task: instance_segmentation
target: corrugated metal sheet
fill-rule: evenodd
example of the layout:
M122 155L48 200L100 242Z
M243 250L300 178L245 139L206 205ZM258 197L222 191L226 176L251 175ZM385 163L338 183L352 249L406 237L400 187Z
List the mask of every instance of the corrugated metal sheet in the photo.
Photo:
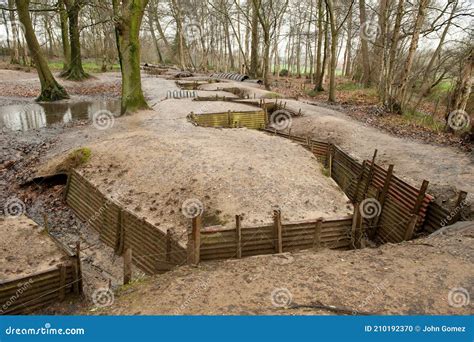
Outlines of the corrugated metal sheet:
M0 315L26 314L31 313L40 308L61 300L62 295L67 296L74 291L75 274L75 270L72 264L65 264L65 277L62 284L60 269L55 267L45 271L13 280L0 283Z
M76 171L72 170L66 195L67 203L81 219L87 222L100 233L100 239L113 248L120 254L127 248L132 248L133 262L148 274L161 273L186 262L187 253L185 248L179 243L150 223L122 208L116 203L108 199L102 194L89 182Z
M212 227L212 229L203 229L201 232L201 246L200 253L202 261L220 259L236 258L238 245L237 234L236 228ZM275 253L275 246L276 242L274 224L251 227L242 227L241 232L242 236L241 245L243 257L247 256L267 254L271 254ZM317 230L316 226L318 221L314 220L286 223L282 223L282 239L283 251L289 251L313 248L315 245L316 234ZM349 248L351 239L352 217L347 217L336 220L322 220L320 233L318 236L321 247L332 248Z
M204 127L227 128L231 128L244 127L252 129L259 129L265 126L266 122L265 112L261 110L259 111L233 112L214 113L198 114L190 114L188 117L191 121L200 126Z

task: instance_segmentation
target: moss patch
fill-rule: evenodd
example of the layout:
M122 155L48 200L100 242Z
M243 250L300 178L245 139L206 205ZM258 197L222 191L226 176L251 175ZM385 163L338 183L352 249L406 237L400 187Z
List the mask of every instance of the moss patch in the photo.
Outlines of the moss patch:
M83 147L75 150L70 153L56 168L56 172L59 173L64 172L68 172L72 169L76 168L86 163L90 159L91 153L90 148Z

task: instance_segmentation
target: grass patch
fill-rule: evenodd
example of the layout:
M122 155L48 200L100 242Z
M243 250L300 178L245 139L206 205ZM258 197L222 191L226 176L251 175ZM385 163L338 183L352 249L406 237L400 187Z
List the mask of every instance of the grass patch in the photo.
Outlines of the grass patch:
M317 96L318 92L319 94L319 91L312 89L306 89L305 91L306 95L311 96L309 97L313 97Z
M438 120L431 115L427 115L423 113L416 111L405 112L402 116L403 120L410 123L414 123L420 126L425 127L434 131L439 132L443 131L444 127L444 123Z
M68 155L56 168L56 172L59 173L64 172L68 172L72 169L76 168L86 163L90 159L91 153L91 149L84 147L75 150L68 154Z
M357 90L364 89L363 86L357 83L349 82L345 82L338 85L337 85L336 89L342 91L353 91Z
M102 64L98 64L97 62L93 61L85 61L87 62L83 62L83 67L85 72L88 73L101 73L102 71ZM49 61L48 64L51 70L56 71L62 71L63 69L63 62L61 61ZM107 65L107 71L120 71L120 65L118 64L115 64L111 65Z
M282 98L282 95L279 94L274 92L270 92L266 94L265 94L264 98L273 99L277 99Z

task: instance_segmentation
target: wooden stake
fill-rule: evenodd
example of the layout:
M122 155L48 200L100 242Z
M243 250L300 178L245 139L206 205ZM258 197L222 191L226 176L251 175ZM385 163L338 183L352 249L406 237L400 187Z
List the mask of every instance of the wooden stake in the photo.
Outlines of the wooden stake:
M66 278L66 274L67 270L65 265L63 264L59 264L58 267L60 275L59 287L58 296L59 294L59 299L60 301L64 300L65 296Z
M282 239L282 232L281 215L281 211L279 210L274 210L274 229L275 253L281 253L283 252Z
M362 199L365 199L367 195L368 190L372 182L373 175L375 170L375 161L377 154L377 149L375 149L372 160L371 161L368 178L365 186Z
M461 219L463 203L466 199L467 195L467 192L463 191L460 191L455 205L454 209L456 212L455 216L452 219L449 223L451 224L456 222L460 220Z
M241 217L240 215L236 215L235 217L236 221L236 255L239 260L242 256L242 242L241 223Z
M172 230L168 229L166 235L166 261L169 262L171 261L171 242L172 240L171 231Z
M76 280L75 284L77 284L77 293L81 294L83 291L82 272L81 258L80 247L80 241L77 241L76 244Z
M192 227L191 232L188 237L188 263L193 264L198 264L200 260L200 232L202 225L202 215L192 218Z
M413 214L410 219L407 226L406 233L405 232L404 240L408 240L412 239L415 229L416 225L418 221L418 215Z
M383 187L379 197L378 198L378 202L379 200L381 210L379 215L373 220L373 232L371 236L372 239L376 236L378 228L378 224L381 218L383 211L384 204L386 200L389 190L390 184L393 174L394 165L390 164L388 168Z
M128 284L131 282L132 278L132 249L128 247L125 251L123 259L123 281L124 285Z
M356 249L358 244L357 237L357 232L359 227L361 223L361 215L359 210L359 206L360 204L356 202L355 204L354 202L354 208L352 225L351 234L351 245Z
M315 228L314 238L313 243L313 248L320 249L321 247L321 231L323 220L322 218L319 218L316 223Z

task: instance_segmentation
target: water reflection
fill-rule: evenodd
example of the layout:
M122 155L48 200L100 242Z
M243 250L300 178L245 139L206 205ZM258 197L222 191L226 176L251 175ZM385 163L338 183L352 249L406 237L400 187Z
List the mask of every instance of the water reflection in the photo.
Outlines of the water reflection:
M0 129L6 129L18 131L26 131L32 129L36 129L48 126L57 123L67 123L76 120L90 120L95 112L102 110L108 110L118 116L120 112L120 100L96 100L94 101L73 102L69 103L65 102L45 103L33 103L18 105L4 106L0 107Z

